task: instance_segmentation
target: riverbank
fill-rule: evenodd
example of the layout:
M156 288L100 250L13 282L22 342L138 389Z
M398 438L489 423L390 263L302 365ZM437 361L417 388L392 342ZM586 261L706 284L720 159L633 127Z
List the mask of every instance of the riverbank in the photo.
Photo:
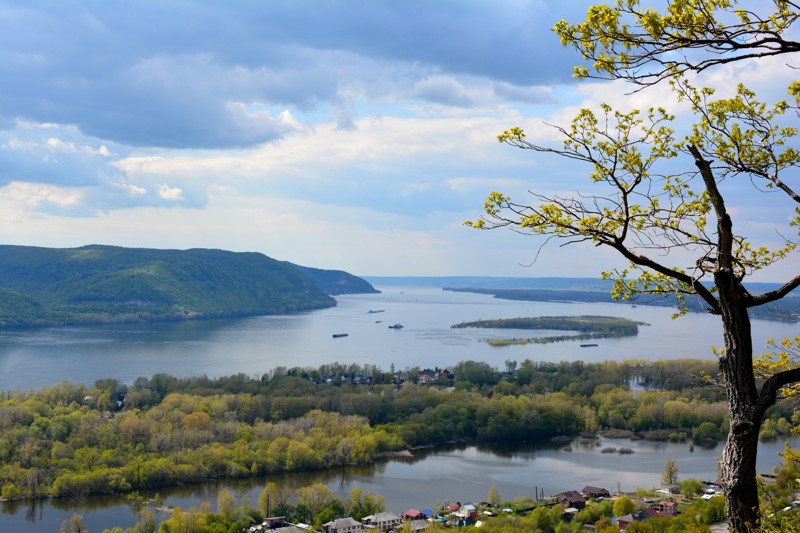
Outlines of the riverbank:
M416 451L414 457L382 461L373 465L341 468L328 471L282 474L246 479L219 479L202 484L140 492L141 497L152 498L159 494L159 500L167 507L199 508L203 502L211 502L213 507L222 489L228 490L237 502L248 501L254 506L265 485L271 481L293 492L302 487L321 482L333 491L335 497L345 501L354 488L383 496L387 509L400 512L410 508L431 508L446 501L485 501L489 490L494 484L503 499L533 496L535 486L547 496L592 485L634 494L638 488L658 488L665 460L671 457L677 458L680 478L716 479L715 463L721 448L689 450L688 444L600 438L600 448L595 440L575 439L568 453L560 443L522 443L512 446L471 443ZM110 496L55 500L40 500L34 509L24 502L3 503L0 518L0 530L24 533L50 533L74 514L80 514L91 532L116 525L132 528L137 518L125 497ZM783 450L783 444L779 441L759 446L759 472L769 472L779 461L778 452ZM633 456L603 455L599 450L608 447L628 447L636 450ZM793 447L800 447L800 438L792 439Z

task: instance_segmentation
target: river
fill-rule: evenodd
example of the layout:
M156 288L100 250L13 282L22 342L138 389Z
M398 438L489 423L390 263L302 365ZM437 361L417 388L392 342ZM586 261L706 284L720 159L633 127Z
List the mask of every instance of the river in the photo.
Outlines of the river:
M294 315L173 323L51 328L0 332L0 390L39 389L66 380L90 385L97 379L111 377L130 384L136 377L164 373L182 377L203 374L214 377L240 372L256 377L278 366L316 366L332 362L372 364L385 368L448 366L469 358L502 367L505 359L552 361L573 360L711 358L710 346L722 344L718 317L696 313L673 321L669 309L641 305L525 302L496 299L486 295L449 292L427 287L380 287L382 294L340 296L335 308ZM626 490L657 485L666 458L676 458L682 477L716 478L715 462L720 450L669 443L637 441L609 442L575 441L566 452L564 445L523 444L512 448L464 445L420 452L414 460L394 460L367 467L277 477L276 482L301 485L323 480L342 499L356 486L385 497L388 510L399 513L410 507L433 507L437 502L483 500L493 482L504 498L533 494L535 486L549 495L589 485ZM494 348L482 341L497 337L531 337L530 331L471 329L450 329L453 324L470 320L555 315L610 315L646 322L636 337L598 341L598 347L581 348L579 342ZM124 498L101 498L67 501L47 500L33 507L17 502L2 502L0 531L52 532L73 514L82 514L92 533L117 525L129 527L136 521ZM204 501L215 502L218 489L227 485L240 503L245 493L254 505L266 479L175 488L161 493L167 505L197 506ZM752 321L756 350L770 337L796 336L797 325L756 320ZM761 444L758 469L768 472L777 462L782 442ZM599 453L606 445L634 448L632 456ZM396 322L405 326L398 330L387 328ZM348 333L347 337L332 339L334 333Z
M716 479L715 461L721 450L721 444L711 448L696 447L692 449L686 444L622 439L576 440L569 444L521 443L510 446L462 444L415 452L415 458L392 460L364 467L351 467L322 472L312 472L180 487L159 491L165 504L184 508L195 507L206 501L215 506L217 493L223 487L229 490L240 505L245 495L253 506L266 482L271 481L294 488L320 481L330 487L338 497L345 500L355 486L384 497L389 511L399 514L410 508L430 508L449 502L481 501L486 499L490 487L493 483L505 500L521 496L533 497L536 489L548 496L567 490L580 490L587 485L603 487L613 492L657 487L666 460L671 457L677 461L680 478ZM0 531L39 533L57 531L61 522L81 513L90 532L96 533L112 526L132 527L137 519L124 497L90 497L77 500L44 500L31 507L30 503L3 502L0 517ZM760 472L769 472L778 462L777 452L783 450L783 440L760 444L758 468ZM631 448L634 454L601 453L604 447ZM794 437L791 442L796 447L800 446L800 439ZM168 513L159 512L158 519L168 518Z
M136 377L164 373L182 377L205 374L212 378L239 372L256 377L278 366L317 366L332 362L373 364L387 370L393 362L397 368L447 366L468 359L487 362L500 367L506 359L551 361L578 360L711 358L710 347L722 344L718 317L694 313L672 321L670 309L643 305L527 302L496 299L487 295L451 292L429 287L381 287L381 294L339 296L337 307L289 316L271 316L240 319L0 331L0 390L43 388L65 380L91 385L95 380L112 377L130 385ZM636 337L600 340L597 347L581 348L579 341L542 345L492 347L483 341L495 337L531 337L531 331L476 329L450 329L450 325L470 320L555 315L612 315L646 322ZM761 349L766 339L797 335L797 324L753 320L755 350ZM388 329L394 323L404 324L403 330ZM334 333L348 333L347 337L333 339ZM543 337L554 332L536 332Z

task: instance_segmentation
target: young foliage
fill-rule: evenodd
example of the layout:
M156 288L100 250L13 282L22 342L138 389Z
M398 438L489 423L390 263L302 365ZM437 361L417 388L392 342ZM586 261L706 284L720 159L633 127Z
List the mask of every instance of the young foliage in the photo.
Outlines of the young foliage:
M687 296L698 299L722 319L724 348L717 351L721 381L726 387L731 427L719 467L727 490L726 505L732 528L742 533L759 527L755 466L757 438L766 410L800 378L800 367L777 352L775 356L754 361L749 309L782 299L800 285L798 272L777 289L756 296L745 287L749 277L779 262L787 262L797 245L797 234L790 236L786 228L776 227L777 243L756 244L733 226L737 206L729 206L731 187L749 179L755 192L778 192L773 205L795 229L800 225L800 195L795 184L800 155L796 149L799 81L789 83L786 98L772 103L760 101L752 90L740 84L732 97L716 98L714 88L694 88L687 73L701 72L713 66L800 51L800 44L786 35L800 14L796 2L776 0L739 6L732 0L668 0L663 10L641 7L639 0L618 0L612 5L590 6L584 21L575 25L562 21L554 26L564 45L574 47L592 62L597 77L628 80L641 88L669 79L676 100L689 104L695 124L678 134L675 118L663 109L620 111L603 104L598 110L582 109L568 127L553 126L563 139L562 147L541 146L528 140L521 126L500 133L499 142L587 164L587 190L571 195L548 196L532 192L532 202L518 202L499 192L491 192L484 206L484 218L466 224L479 229L509 227L520 233L558 240L565 244L589 243L610 248L629 261L631 267L603 273L615 282L613 296L628 300L642 294L672 295L683 313ZM591 77L589 68L579 65L574 72L580 77ZM756 373L765 378L759 390Z

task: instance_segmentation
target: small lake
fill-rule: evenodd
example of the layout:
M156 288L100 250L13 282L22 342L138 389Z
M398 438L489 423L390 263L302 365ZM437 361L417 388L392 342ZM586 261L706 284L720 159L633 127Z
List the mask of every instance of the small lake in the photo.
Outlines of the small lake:
M521 443L511 446L463 444L417 451L412 459L395 459L364 467L351 467L321 472L310 472L257 479L224 481L164 490L160 492L165 504L184 508L195 507L208 500L215 509L217 493L222 488L229 489L239 505L246 494L251 505L255 505L267 480L295 488L320 481L330 487L339 498L345 499L355 486L384 497L389 511L399 514L410 508L429 508L449 502L481 501L486 499L490 486L494 483L504 500L520 496L533 497L536 489L548 496L567 490L580 490L587 484L622 491L658 487L666 459L673 458L678 462L679 478L717 479L715 462L723 445L707 448L695 446L692 452L688 444L603 438L597 440L577 439L569 445L548 443ZM31 507L29 503L3 502L0 517L0 531L40 533L57 531L61 523L75 514L83 514L85 525L94 533L113 526L132 527L137 519L123 497L91 497L78 500L45 500ZM758 472L768 472L780 462L776 452L783 450L784 440L760 444ZM602 453L604 447L631 448L634 454ZM793 447L800 447L800 437L791 439ZM169 514L159 513L161 521Z

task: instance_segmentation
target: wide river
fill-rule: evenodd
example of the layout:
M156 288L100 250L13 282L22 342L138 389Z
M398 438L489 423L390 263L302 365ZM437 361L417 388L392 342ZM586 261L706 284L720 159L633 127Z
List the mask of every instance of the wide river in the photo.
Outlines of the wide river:
M240 372L256 377L278 366L316 366L332 362L372 364L385 368L448 366L466 359L485 361L502 368L506 359L552 361L573 360L711 358L710 346L722 344L718 318L696 313L672 321L670 309L638 305L522 302L496 299L485 295L449 292L427 287L380 287L382 294L340 296L335 308L294 315L162 324L55 328L0 332L0 390L39 389L66 379L90 385L97 379L111 377L130 384L136 377L164 373L179 376L206 375L214 377ZM366 467L270 478L294 486L323 481L342 499L356 486L385 497L388 510L399 513L410 507L430 507L443 502L484 500L493 482L503 497L532 496L537 488L548 495L589 485L626 490L657 486L666 458L676 458L681 477L716 478L715 464L720 448L690 450L687 445L638 441L578 441L569 446L528 443L509 448L466 445L424 451L412 460L395 460ZM581 348L578 342L493 348L482 341L497 337L531 337L531 332L507 330L451 329L451 325L468 320L554 315L603 315L624 317L646 322L637 337L598 341L598 347ZM123 498L90 498L77 501L44 501L31 508L27 503L3 502L0 517L0 531L56 532L63 520L80 513L92 533L117 525L130 528L136 520ZM160 492L166 504L187 507L215 501L218 488L227 487L240 503L246 493L254 505L266 479L207 484ZM757 320L753 324L756 350L768 339L797 335L798 325ZM782 442L762 444L759 456L759 471L768 471L777 464ZM634 455L603 454L599 451L606 446L633 448ZM404 324L401 330L388 329L394 323ZM348 337L332 338L335 333L348 333Z
M131 384L136 377L164 373L181 377L205 374L212 378L239 372L258 377L278 366L316 366L331 362L373 364L387 370L393 362L397 368L447 366L465 360L485 361L502 368L505 359L552 361L573 360L711 358L710 347L722 345L719 318L710 315L693 313L672 321L670 309L643 305L524 302L498 299L485 295L444 291L435 288L381 287L382 294L339 296L337 307L294 315L167 323L52 328L0 332L0 390L45 388L65 379L90 385L97 379L112 377ZM629 318L647 323L635 337L599 341L597 347L581 349L578 342L493 348L483 341L496 337L532 337L531 331L475 329L451 329L450 325L469 320L553 315L605 315ZM754 347L761 350L766 339L798 335L797 324L753 320ZM395 322L405 326L401 330L388 329ZM335 333L348 333L347 337L332 339ZM554 332L536 332L543 336Z

